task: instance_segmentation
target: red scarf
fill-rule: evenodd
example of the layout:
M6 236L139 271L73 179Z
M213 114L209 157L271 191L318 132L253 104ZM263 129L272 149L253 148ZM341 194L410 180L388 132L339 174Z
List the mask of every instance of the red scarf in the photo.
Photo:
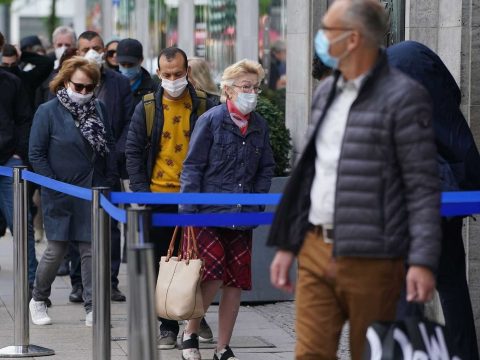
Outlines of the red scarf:
M245 115L240 112L231 100L227 100L227 107L230 114L230 116L232 120L239 128L243 136L244 135L245 135L247 131L248 127L248 122L250 117L250 113Z

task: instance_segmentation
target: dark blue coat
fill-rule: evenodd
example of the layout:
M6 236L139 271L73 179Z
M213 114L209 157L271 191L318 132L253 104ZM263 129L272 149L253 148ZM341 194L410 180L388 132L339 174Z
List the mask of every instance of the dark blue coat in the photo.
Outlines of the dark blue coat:
M115 161L114 150L114 141L107 123L104 119L106 114L103 104L97 101L97 108L104 123L107 131L107 140L110 151L105 158L95 152L79 131L70 112L55 98L40 106L35 115L30 135L29 153L31 165L36 173L67 183L87 188L98 186L113 186L118 178ZM91 242L91 205L88 201L72 197L50 189L43 187L41 194L43 217L46 234L49 240L76 241Z
M387 48L389 63L422 84L428 91L433 101L433 122L435 134L435 139L439 155L438 159L444 191L461 190L480 190L480 157L469 127L459 107L461 102L461 92L453 77L442 61L434 52L424 45L413 41L406 41Z
M260 115L254 112L251 113L247 133L242 135L239 128L231 119L226 103L213 108L201 116L197 122L190 141L188 155L184 162L181 177L181 192L227 193L265 193L269 192L275 164L272 150L270 145L268 124ZM210 206L205 206L193 207L184 206L180 209L185 212L197 211L202 212L247 212L263 210L263 207L255 206L222 206L218 205Z

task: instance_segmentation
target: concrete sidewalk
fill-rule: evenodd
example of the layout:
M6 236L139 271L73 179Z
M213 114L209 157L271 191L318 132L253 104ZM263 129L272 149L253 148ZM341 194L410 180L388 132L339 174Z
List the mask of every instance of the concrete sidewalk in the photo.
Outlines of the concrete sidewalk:
M256 360L293 359L294 338L293 327L293 305L290 301L266 306L242 306L240 312L234 332L231 346L239 359ZM70 290L70 278L66 277L57 277L52 287L52 294L50 298L54 306L48 309L54 325L46 326L37 326L30 323L30 343L55 350L56 355L41 359L82 360L92 359L92 329L84 326L85 314L83 305L70 303L68 297ZM0 240L0 348L13 344L14 331L13 312L13 244L11 236L7 235ZM112 334L112 359L127 359L127 303L111 303ZM217 307L213 307L205 316L216 336L217 330ZM159 351L159 359L163 360L176 359L181 359L180 350ZM126 265L122 264L119 277L121 290L127 294L127 284ZM201 350L203 359L212 359L214 344L205 344ZM36 244L37 256L40 259L46 245L45 241Z

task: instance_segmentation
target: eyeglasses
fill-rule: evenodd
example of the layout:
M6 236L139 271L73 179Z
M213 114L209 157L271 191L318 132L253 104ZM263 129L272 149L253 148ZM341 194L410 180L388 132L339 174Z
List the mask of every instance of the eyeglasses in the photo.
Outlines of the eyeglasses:
M107 57L114 57L117 52L116 50L108 50L106 54Z
M252 91L257 94L259 94L263 91L259 88L261 87L250 85L243 85L241 86L233 84L232 86L237 87L235 88L240 88L243 93L251 93Z
M87 93L89 93L93 92L96 86L96 84L84 84L76 83L72 81L69 82L74 85L74 88L76 92L80 93L85 89Z

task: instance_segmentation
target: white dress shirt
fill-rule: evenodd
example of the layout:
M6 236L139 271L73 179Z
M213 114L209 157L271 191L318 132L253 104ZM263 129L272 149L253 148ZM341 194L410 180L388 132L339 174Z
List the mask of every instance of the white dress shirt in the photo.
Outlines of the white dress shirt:
M309 222L315 225L333 225L335 197L337 177L337 171L343 139L351 107L358 95L359 90L365 75L362 75L351 81L345 81L342 76L338 81L337 86L337 94L330 107L318 131L315 144L316 148L315 174L310 194L311 200L311 205L309 213Z

